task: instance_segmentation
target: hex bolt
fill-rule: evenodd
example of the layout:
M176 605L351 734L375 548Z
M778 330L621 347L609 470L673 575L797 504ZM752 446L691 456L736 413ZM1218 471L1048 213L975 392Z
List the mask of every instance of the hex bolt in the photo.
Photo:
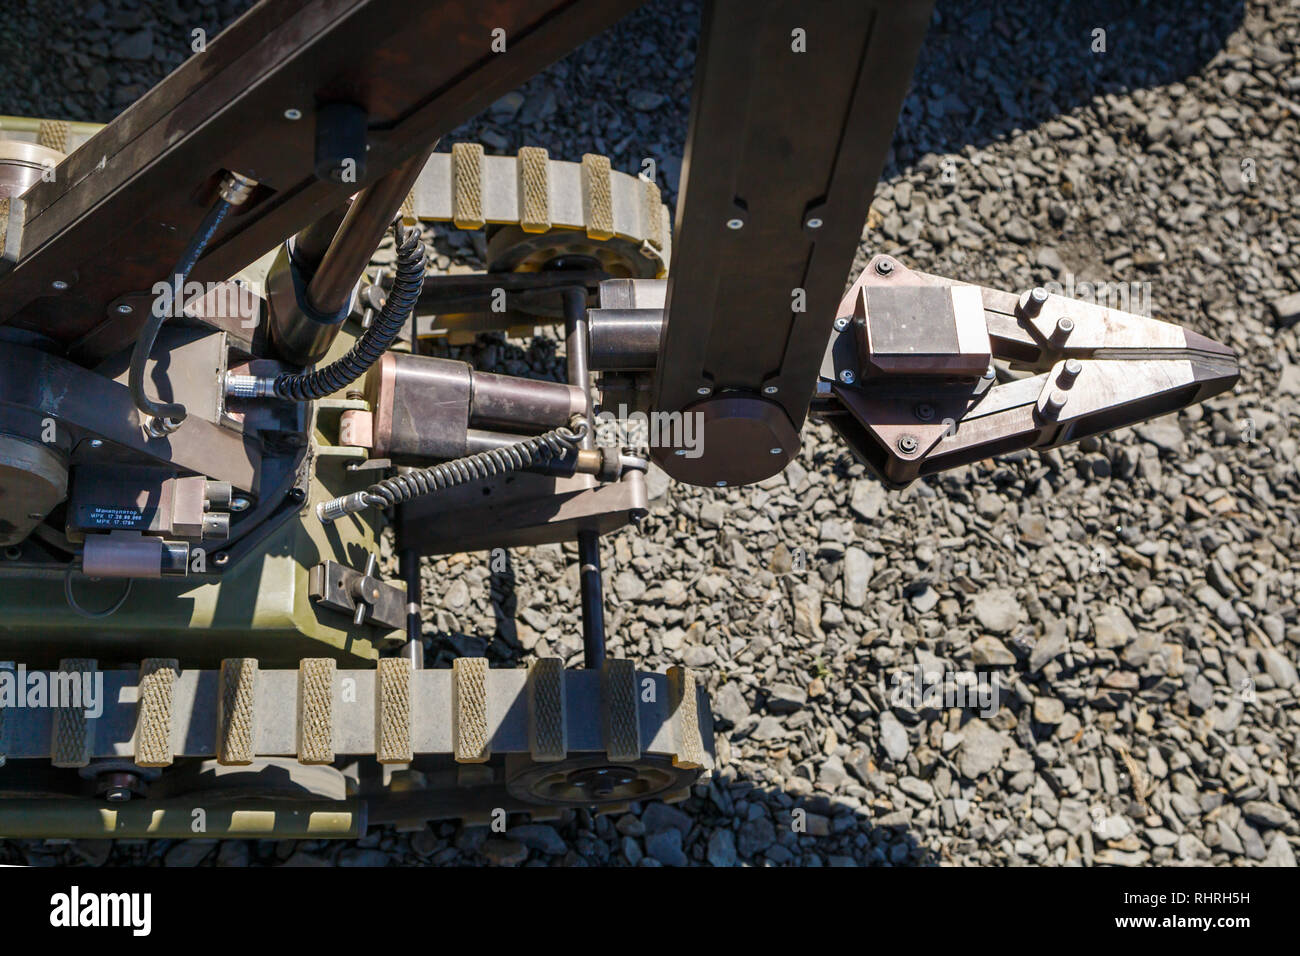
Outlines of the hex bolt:
M1049 295L1046 289L1042 287L1035 287L1029 292L1024 301L1022 308L1025 315L1031 317L1038 315L1047 301Z
M876 262L875 269L876 273L882 277L888 277L894 272L894 265L892 261L888 259L882 259Z
M932 420L936 413L934 406L927 403L922 403L915 406L914 413L918 420L925 422Z
M912 455L916 453L919 447L919 443L916 437L910 434L906 434L899 437L896 443L896 446L899 452L905 455Z
M844 369L839 374L839 380L845 384L853 384L855 380L854 372L848 369Z
M837 317L834 321L834 327L835 331L840 332L844 331L850 323L851 319L850 317Z

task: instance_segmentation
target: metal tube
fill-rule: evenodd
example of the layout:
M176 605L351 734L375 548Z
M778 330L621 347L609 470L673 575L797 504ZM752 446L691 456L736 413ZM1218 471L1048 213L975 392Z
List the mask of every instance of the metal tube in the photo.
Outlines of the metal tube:
M528 429L532 427L543 430L567 424L574 415L587 415L588 401L586 392L573 386L560 383L483 372L472 371L471 378L470 424L478 426Z
M581 388L585 396L584 415L590 423L592 410L588 356L588 326L585 289L579 285L563 290L563 296L566 324L566 340L567 372L569 384ZM594 447L593 429L589 428L582 442L581 448L590 449Z
M296 234L292 242L293 256L296 264L303 273L310 275L316 271L329 248L343 221L349 208L349 203L342 203Z
M578 535L584 652L585 666L589 669L600 669L605 659L605 634L599 542L599 532L592 530L581 530Z
M406 626L407 641L400 651L401 655L412 661L413 670L423 669L424 663L421 614L422 594L422 585L420 573L420 555L417 550L408 548L402 550L400 554L401 571L405 582L407 595Z
M308 286L306 298L312 308L324 314L334 314L346 306L362 273L397 214L432 152L432 147L415 155L364 190L353 201Z
M663 309L599 309L591 316L589 335L591 367L599 371L643 371L655 369L663 325Z

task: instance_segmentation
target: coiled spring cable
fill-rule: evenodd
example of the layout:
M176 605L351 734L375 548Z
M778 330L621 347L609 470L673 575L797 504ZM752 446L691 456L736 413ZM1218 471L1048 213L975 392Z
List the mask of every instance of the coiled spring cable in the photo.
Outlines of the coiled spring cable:
M584 418L576 417L569 427L560 427L513 444L394 476L371 485L367 489L317 504L317 516L324 522L330 522L346 514L355 513L372 506L389 508L438 491L484 480L507 473L549 463L575 452L591 426Z
M398 221L392 226L398 246L394 279L382 310L369 327L346 354L326 367L310 371L282 373L275 377L273 387L275 395L283 399L298 402L312 401L337 392L358 379L378 361L396 339L422 291L427 264L426 249L418 229L404 230Z

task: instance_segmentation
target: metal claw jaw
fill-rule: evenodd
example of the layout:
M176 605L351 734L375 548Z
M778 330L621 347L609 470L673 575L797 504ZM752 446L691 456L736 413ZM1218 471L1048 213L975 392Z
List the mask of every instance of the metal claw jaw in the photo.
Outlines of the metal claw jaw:
M1037 289L1018 295L911 271L889 256L875 257L843 299L823 361L811 412L832 426L858 456L888 486L899 488L922 476L1023 448L1051 448L1153 418L1204 400L1232 387L1240 374L1235 351L1178 325ZM1007 369L1000 383L994 360Z

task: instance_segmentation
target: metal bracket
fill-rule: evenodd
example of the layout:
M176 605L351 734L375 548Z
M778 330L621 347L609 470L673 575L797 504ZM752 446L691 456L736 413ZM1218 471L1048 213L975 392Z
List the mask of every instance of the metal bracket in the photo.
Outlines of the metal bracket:
M404 589L382 582L369 573L359 571L331 560L327 560L310 569L309 596L320 605L354 616L354 623L369 621L393 629L405 627L406 600Z

